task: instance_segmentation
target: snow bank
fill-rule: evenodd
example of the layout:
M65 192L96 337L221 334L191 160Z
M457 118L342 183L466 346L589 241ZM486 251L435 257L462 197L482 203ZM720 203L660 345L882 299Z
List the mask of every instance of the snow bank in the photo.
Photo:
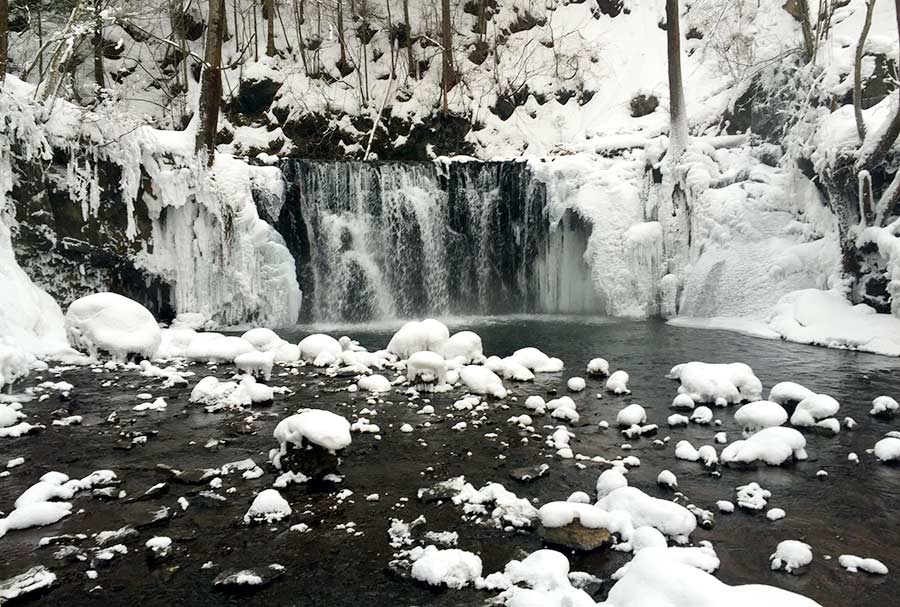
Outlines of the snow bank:
M274 436L281 446L280 451L282 455L287 452L286 444L292 444L299 448L304 447L305 442L311 443L333 452L347 447L351 444L350 423L344 418L328 411L316 409L308 409L279 421L274 431Z
M679 393L686 394L699 403L714 403L719 406L747 401L756 401L762 398L762 385L749 366L743 363L715 364L699 362L690 362L677 365L671 369L667 377L680 380Z
M841 291L833 290L825 291L814 289L805 289L786 294L774 308L768 324L784 339L798 343L818 345L832 348L856 350L900 357L900 318L884 314L877 314L873 308L864 304L852 305Z
M124 362L128 356L133 355L149 358L155 354L160 344L161 338L160 328L152 314L142 305L130 299L114 293L97 293L80 298L69 305L65 318L66 332L70 342L74 347L86 350L91 357L97 359L101 352L109 354L116 362Z
M450 588L459 589L473 582L482 575L482 562L478 556L469 552L457 549L440 550L432 544L423 549L414 549L410 556L415 559L410 573L414 579L436 586L445 585Z

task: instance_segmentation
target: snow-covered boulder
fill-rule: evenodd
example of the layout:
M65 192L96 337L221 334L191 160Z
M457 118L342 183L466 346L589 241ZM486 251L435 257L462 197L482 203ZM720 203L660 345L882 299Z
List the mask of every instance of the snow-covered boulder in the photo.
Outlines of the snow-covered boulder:
M786 422L788 418L787 412L782 406L775 402L771 401L756 401L742 406L735 412L734 419L746 432L754 432L763 428L780 426Z
M595 358L590 360L586 368L586 371L589 376L596 377L603 377L609 375L609 364L604 358Z
M609 469L602 472L599 476L596 483L596 492L598 500L605 497L615 490L624 487L628 487L628 481L624 474L616 469Z
M786 381L774 385L771 389L769 395L768 400L784 405L791 404L796 404L805 399L815 394L813 391L795 382Z
M407 379L413 384L421 388L432 390L441 390L447 381L447 365L445 360L440 354L426 350L416 352L410 355L406 361L407 371Z
M616 420L617 424L621 427L629 427L633 425L639 425L645 423L647 418L645 408L638 404L630 404L619 411Z
M244 373L258 378L262 378L266 380L270 379L275 360L275 351L256 351L244 353L235 357L234 362L238 369Z
M466 386L468 390L476 394L490 395L501 399L506 397L508 392L504 386L502 380L493 372L484 366L468 365L459 369L459 378Z
M357 382L358 389L371 392L389 392L392 388L390 381L385 377L377 374L363 377Z
M18 348L5 344L0 341L0 390L6 385L12 385L15 381L28 375L30 371L31 366L29 358L23 351Z
M96 360L104 352L117 362L124 362L130 356L149 358L155 355L161 341L161 331L152 313L139 303L126 297L113 293L96 293L76 300L70 304L65 317L65 325L68 338L73 347L84 350Z
M900 405L896 400L891 397L883 395L875 398L872 403L872 408L870 411L870 415L878 417L889 417L895 414L900 409ZM0 385L2 385L2 372L0 372Z
M402 358L406 358L416 352L429 351L442 354L445 346L450 339L449 330L443 323L434 319L426 319L422 321L410 321L403 325L392 337L386 349L390 352ZM471 339L465 336L453 344L454 349L462 346ZM480 337L478 341L480 346Z
M480 577L482 572L482 561L478 556L469 552L457 549L440 550L432 544L423 549L416 549L410 554L414 560L411 570L412 578L435 586L444 585L450 588L459 589L471 583Z
M748 401L754 401L762 399L762 384L748 365L741 363L729 363L715 364L700 362L690 362L674 366L666 377L680 380L679 393L686 394L698 403L713 403L720 406Z
M328 335L322 334L312 334L305 337L299 342L300 356L303 361L312 363L316 366L328 366L340 359L341 353L343 349L338 340Z
M751 463L757 461L762 461L769 465L781 465L793 457L796 460L804 460L808 457L805 450L806 440L801 433L792 428L780 427L770 427L759 431L745 440L738 440L725 447L721 454L721 462L726 463Z
M606 391L616 394L630 394L630 391L627 386L629 379L629 374L623 370L617 370L608 377L606 384Z
M291 515L292 509L289 503L281 495L276 489L267 489L260 492L254 499L248 511L244 516L244 523L256 522L271 523L279 521Z
M894 462L900 460L900 438L889 436L878 441L875 445L873 451L876 458L882 462Z
M280 447L269 452L269 458L275 468L302 477L323 478L332 474L337 474L340 461L337 453L351 445L351 424L343 417L328 411L317 409L307 409L281 420L272 434L278 442Z
M272 388L266 385L258 383L252 376L242 376L240 382L228 381L221 381L213 376L206 377L200 380L192 390L189 398L189 402L206 406L208 412L217 411L223 409L237 408L261 404L271 403L274 398L274 392Z
M536 373L549 373L562 371L564 367L564 363L559 359L554 357L550 357L540 350L533 347L527 347L515 351L511 357L515 362Z
M241 338L248 342L257 350L263 352L267 352L279 348L284 342L275 332L270 329L261 327L251 329L242 334Z
M814 426L818 421L834 416L840 408L839 402L827 394L813 394L800 401L790 418L791 424L795 426Z
M586 383L584 379L580 377L572 377L567 381L567 385L568 389L574 392L579 392L584 390L586 386Z
M653 497L634 487L622 487L614 490L596 503L597 507L610 512L619 511L628 512L634 527L649 526L656 529L665 535L679 542L685 542L696 528L697 522L693 514L686 508L673 502Z
M236 336L226 336L220 333L211 332L195 334L186 347L185 356L190 360L200 362L224 362L231 363L240 355L255 351L254 347L248 342Z
M771 568L774 570L780 570L782 569L788 573L805 566L812 562L813 558L813 554L810 545L796 540L786 540L781 542L777 545L776 550L770 557Z
M447 360L455 359L461 364L477 364L482 363L485 359L483 352L482 340L479 335L471 331L461 331L451 335L444 345L441 352Z

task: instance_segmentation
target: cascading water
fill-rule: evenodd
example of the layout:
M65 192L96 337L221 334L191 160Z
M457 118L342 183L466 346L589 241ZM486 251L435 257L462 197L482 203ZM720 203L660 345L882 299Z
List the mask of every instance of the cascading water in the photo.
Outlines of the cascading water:
M281 165L286 184L285 198L277 217L270 217L296 258L299 282L304 294L304 316L312 320L326 321L455 314L485 314L531 312L583 312L600 310L583 256L590 226L570 215L553 227L548 219L546 187L533 176L526 162L382 162L284 160Z

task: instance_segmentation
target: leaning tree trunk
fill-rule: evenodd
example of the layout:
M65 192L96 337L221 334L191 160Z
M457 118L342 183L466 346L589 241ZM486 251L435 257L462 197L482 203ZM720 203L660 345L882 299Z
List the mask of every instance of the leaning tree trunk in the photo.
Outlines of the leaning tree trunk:
M59 40L51 57L46 76L44 76L36 92L37 98L43 101L48 101L56 96L66 71L66 66L83 33L78 26L81 22L84 9L84 0L77 0L73 8L68 21L60 35Z
M442 113L445 117L448 113L448 94L454 80L453 69L452 44L451 17L449 0L441 0L442 53Z
M102 19L100 15L102 7L102 0L94 0L94 28L92 41L93 51L93 71L95 83L98 91L105 87L105 75L103 59L103 30Z
M857 45L855 55L854 78L854 92L853 96L854 114L860 143L864 143L866 136L866 129L862 113L862 62L866 40L871 26L875 3L875 0L868 0L865 21Z
M8 33L9 9L8 0L0 0L0 82L5 81L6 68L8 60Z
M202 71L199 105L199 123L195 143L195 150L198 154L205 149L207 156L207 163L210 167L214 162L215 149L215 140L218 128L218 117L222 91L222 76L221 72L222 42L224 34L224 0L210 0L204 64Z
M670 101L670 139L669 148L674 160L678 158L687 146L688 132L685 103L682 80L679 5L678 0L666 0L667 45L668 65L668 78Z
M267 36L266 51L267 56L272 57L276 55L274 24L275 14L275 5L274 0L264 0L264 9L266 13L267 32L266 33Z
M414 57L412 29L409 14L409 0L403 0L402 4L406 31L406 40L408 67L408 71L409 75L418 80L418 66Z

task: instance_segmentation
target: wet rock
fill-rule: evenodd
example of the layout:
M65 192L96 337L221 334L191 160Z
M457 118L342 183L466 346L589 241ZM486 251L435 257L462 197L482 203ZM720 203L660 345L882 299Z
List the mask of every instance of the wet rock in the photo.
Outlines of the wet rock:
M517 468L510 471L509 474L510 478L519 482L525 483L532 482L547 475L549 471L550 467L548 464L542 464L538 466Z
M159 483L152 486L141 495L126 499L126 503L133 503L153 499L167 493L171 487L166 483Z
M161 526L167 524L172 517L172 512L170 508L164 505L160 508L129 516L128 519L131 525L138 529L143 529L151 527Z
M245 569L228 569L219 574L213 581L214 588L226 592L235 592L239 593L252 592L267 585L285 573L285 567L277 564Z
M56 575L43 566L38 566L30 569L23 573L2 581L0 581L0 604L29 595L35 594L39 591L49 588L56 582Z
M85 534L61 534L63 535L45 537L40 540L38 544L38 547L57 546L81 542L89 537Z
M313 479L321 479L330 474L338 475L340 459L337 455L317 445L309 443L304 447L300 448L290 443L286 443L286 454L281 456L280 463L282 471L289 471L302 474Z
M612 536L609 530L602 528L591 528L585 527L578 522L574 522L562 527L548 528L541 525L536 532L546 543L586 552L594 550L610 543Z
M215 472L205 469L197 469L179 470L168 466L164 464L158 464L157 469L167 473L172 481L179 484L192 485L199 485L206 484L209 480L215 476Z
M419 489L418 494L418 500L425 504L450 500L459 492L454 488L444 481L431 487Z
M118 499L119 493L119 489L116 487L105 487L92 490L91 495L94 499L100 500L107 501Z

